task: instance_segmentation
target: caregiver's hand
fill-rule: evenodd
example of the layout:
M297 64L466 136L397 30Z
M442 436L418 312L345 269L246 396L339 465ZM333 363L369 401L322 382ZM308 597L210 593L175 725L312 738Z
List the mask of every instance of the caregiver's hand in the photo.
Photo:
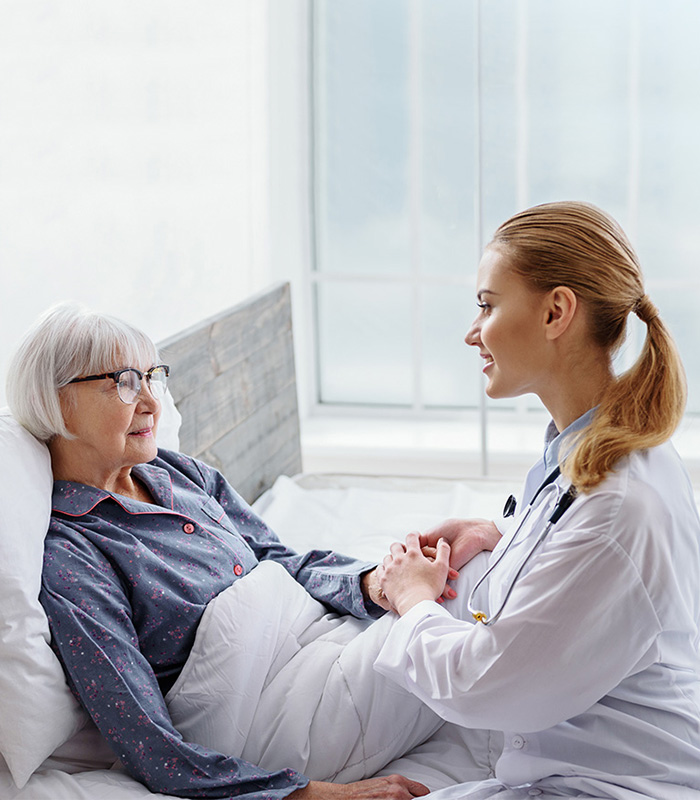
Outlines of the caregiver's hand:
M420 547L435 547L440 539L446 540L450 546L450 566L454 569L459 570L476 555L485 550L492 551L501 537L501 533L492 521L484 519L448 519L429 531L420 535Z
M409 800L409 798L423 796L429 793L429 789L422 784L397 775L365 780L345 785L312 781L307 786L288 795L288 799L299 800Z
M434 558L422 552L419 533L409 533L405 544L395 543L391 545L390 554L384 558L383 571L379 577L381 588L392 607L399 615L403 615L416 604L424 600L436 601L442 597L450 571L449 561L451 548L444 538L436 543Z

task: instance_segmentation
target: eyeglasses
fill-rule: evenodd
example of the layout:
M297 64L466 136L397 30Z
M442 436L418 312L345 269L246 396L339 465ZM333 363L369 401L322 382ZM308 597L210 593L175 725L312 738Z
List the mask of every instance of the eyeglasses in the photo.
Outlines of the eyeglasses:
M169 373L169 365L156 365L144 373L134 368L127 368L108 373L77 378L68 382L73 383L105 379L110 378L115 382L120 400L126 404L132 404L136 402L142 387L143 378L146 378L152 395L159 399L163 397L166 390Z

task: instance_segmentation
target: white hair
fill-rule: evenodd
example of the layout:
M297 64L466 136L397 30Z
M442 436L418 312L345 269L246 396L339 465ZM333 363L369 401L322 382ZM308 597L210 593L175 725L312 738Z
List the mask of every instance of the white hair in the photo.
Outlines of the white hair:
M92 312L76 304L58 304L44 313L26 335L15 355L8 371L7 384L8 403L15 418L39 440L48 441L57 435L72 438L64 423L58 392L75 378L93 374L100 374L122 368L146 363L157 364L157 348L143 332L129 324L113 317Z

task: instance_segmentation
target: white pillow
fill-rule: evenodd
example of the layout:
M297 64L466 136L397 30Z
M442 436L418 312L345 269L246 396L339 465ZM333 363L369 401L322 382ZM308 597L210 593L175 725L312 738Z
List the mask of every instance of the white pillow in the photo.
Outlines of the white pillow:
M179 451L179 431L182 419L169 390L167 390L161 402L161 414L158 425L156 439L158 446L165 449Z
M51 648L48 621L38 599L40 589L44 540L49 523L53 481L48 448L19 425L7 409L0 409L0 585L0 753L4 758L18 787L22 787L39 765L83 726L88 718L68 688L61 665ZM177 450L180 416L168 392L165 399L157 438L159 445Z
M49 645L50 637L46 616L38 600L43 559L43 544L49 521L53 480L48 449L18 424L6 410L0 413L0 570L0 697L2 710L0 717L0 750L17 785L21 788L40 764L83 725L86 716L68 688L61 665Z

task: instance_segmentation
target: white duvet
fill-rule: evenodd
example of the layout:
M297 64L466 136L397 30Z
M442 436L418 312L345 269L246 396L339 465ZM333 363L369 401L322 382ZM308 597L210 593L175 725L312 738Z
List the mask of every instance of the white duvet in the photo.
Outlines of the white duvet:
M186 739L260 765L270 771L291 767L316 780L356 781L372 775L391 761L424 741L441 726L441 720L410 694L373 670L374 660L394 619L390 614L373 623L330 613L316 601L276 562L264 562L210 603L199 626L195 644L185 667L166 699L173 722Z

